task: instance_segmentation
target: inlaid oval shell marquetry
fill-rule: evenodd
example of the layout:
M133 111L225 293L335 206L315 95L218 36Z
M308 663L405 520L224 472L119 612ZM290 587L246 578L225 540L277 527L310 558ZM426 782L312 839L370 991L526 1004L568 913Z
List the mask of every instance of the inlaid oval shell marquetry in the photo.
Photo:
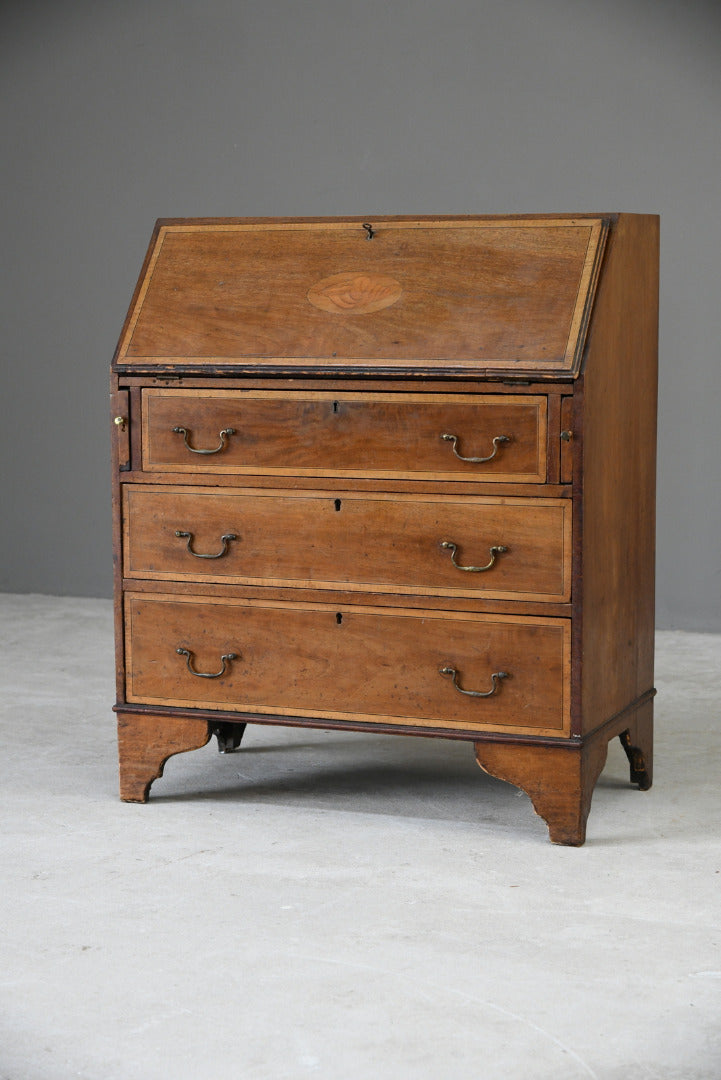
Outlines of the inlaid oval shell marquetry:
M307 293L307 298L312 305L321 310L335 314L364 314L379 311L396 303L402 295L402 286L396 279L385 274L349 271L333 275L322 279L312 286Z

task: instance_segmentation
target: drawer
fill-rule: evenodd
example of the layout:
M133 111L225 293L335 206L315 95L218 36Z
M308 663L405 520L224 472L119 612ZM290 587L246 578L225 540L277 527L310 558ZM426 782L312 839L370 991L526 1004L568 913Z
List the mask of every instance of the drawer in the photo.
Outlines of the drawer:
M571 539L571 501L552 499L346 493L127 485L124 490L124 569L125 577L360 590L455 596L472 596L564 602L570 599Z
M544 396L384 393L187 390L148 388L143 391L143 467L146 471L314 476L377 477L539 483L546 481L547 402Z
M563 735L569 731L570 620L367 608L339 611L327 605L127 594L125 604L127 677L127 700L131 703L224 710L252 714L384 723L406 726Z

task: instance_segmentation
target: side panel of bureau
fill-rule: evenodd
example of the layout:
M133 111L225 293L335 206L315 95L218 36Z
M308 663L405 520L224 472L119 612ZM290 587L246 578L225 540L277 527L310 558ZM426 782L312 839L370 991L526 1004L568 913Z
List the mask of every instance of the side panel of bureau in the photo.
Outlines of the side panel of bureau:
M583 733L590 731L653 691L656 416L658 296L658 219L652 216L621 215L611 239L594 309L584 370L576 390L576 417L582 432L582 445L577 447L574 483L582 503L581 568L581 618L576 639L581 667L581 713Z

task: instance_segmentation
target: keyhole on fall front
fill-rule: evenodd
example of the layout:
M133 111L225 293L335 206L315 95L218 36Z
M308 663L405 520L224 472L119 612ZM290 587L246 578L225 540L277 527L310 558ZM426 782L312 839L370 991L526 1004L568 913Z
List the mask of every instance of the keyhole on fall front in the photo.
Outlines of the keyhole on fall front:
M334 500L335 511L338 512L341 510L341 499L338 498Z

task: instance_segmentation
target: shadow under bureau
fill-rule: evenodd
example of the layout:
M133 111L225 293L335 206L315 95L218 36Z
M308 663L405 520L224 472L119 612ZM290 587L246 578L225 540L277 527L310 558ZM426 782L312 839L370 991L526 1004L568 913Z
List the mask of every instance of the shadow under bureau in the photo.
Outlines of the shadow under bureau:
M582 845L592 794L612 737L620 736L629 758L632 783L649 788L652 768L654 527L658 218L644 215L601 214L505 217L330 219L175 219L158 221L113 362L112 389L118 730L121 799L143 802L170 755L200 747L215 735L222 752L237 750L249 721L469 740L481 768L526 790L556 843Z

